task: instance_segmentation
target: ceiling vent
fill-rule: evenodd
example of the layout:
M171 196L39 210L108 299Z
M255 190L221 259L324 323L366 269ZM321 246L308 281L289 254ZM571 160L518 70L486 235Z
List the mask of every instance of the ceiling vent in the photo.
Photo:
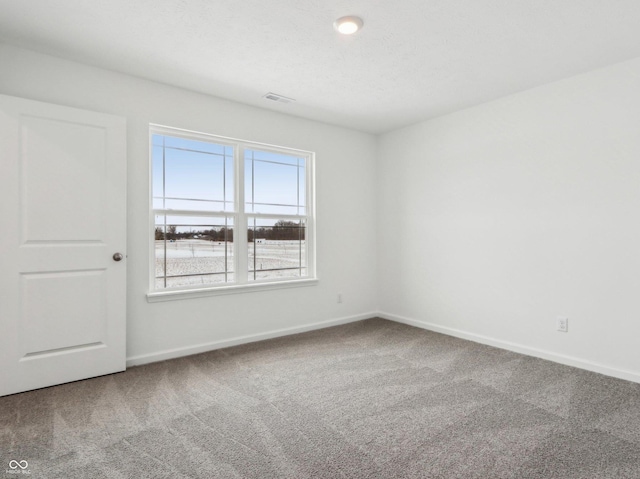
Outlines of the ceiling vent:
M295 99L286 97L275 93L270 92L266 94L262 97L269 100L287 104L290 103L297 101Z

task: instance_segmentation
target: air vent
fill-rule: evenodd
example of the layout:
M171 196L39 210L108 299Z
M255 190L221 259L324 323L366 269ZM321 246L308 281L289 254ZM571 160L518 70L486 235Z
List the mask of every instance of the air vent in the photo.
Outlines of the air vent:
M297 100L290 98L286 97L275 93L269 92L262 97L265 98L269 100L287 104L290 103L294 102Z

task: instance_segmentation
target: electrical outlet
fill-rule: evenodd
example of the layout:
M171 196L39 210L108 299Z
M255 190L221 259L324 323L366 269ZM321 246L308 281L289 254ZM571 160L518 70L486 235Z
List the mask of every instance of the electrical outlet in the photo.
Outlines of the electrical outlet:
M568 318L559 316L557 318L557 330L561 332L568 332Z
M337 296L337 303L342 303L343 301L343 297L342 293L338 293Z

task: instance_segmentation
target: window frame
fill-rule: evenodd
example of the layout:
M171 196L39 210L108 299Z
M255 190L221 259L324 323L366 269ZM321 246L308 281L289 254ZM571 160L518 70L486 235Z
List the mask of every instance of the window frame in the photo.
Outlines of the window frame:
M315 285L318 281L316 272L315 152L279 146L155 124L149 124L149 275L147 300L151 302L245 292ZM154 208L153 175L153 135L161 135L207 142L233 147L233 162L234 210L222 212L162 209ZM164 289L156 289L155 242L156 214L170 214L175 216L226 217L233 217L233 270L235 282L231 283L186 286ZM305 159L305 214L280 214L247 212L245 192L245 157L244 153L247 149L287 155ZM250 275L248 267L250 244L248 240L248 223L250 218L276 219L297 221L302 219L305 223L306 275L298 277L249 280Z

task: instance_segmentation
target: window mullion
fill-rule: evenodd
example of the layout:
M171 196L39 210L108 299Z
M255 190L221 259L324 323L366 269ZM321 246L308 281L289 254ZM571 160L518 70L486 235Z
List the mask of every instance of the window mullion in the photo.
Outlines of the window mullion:
M234 159L235 157L236 185L236 209L236 220L234 238L235 258L235 276L237 284L246 284L248 281L248 249L247 218L245 210L245 172L244 149L243 145L236 145Z

